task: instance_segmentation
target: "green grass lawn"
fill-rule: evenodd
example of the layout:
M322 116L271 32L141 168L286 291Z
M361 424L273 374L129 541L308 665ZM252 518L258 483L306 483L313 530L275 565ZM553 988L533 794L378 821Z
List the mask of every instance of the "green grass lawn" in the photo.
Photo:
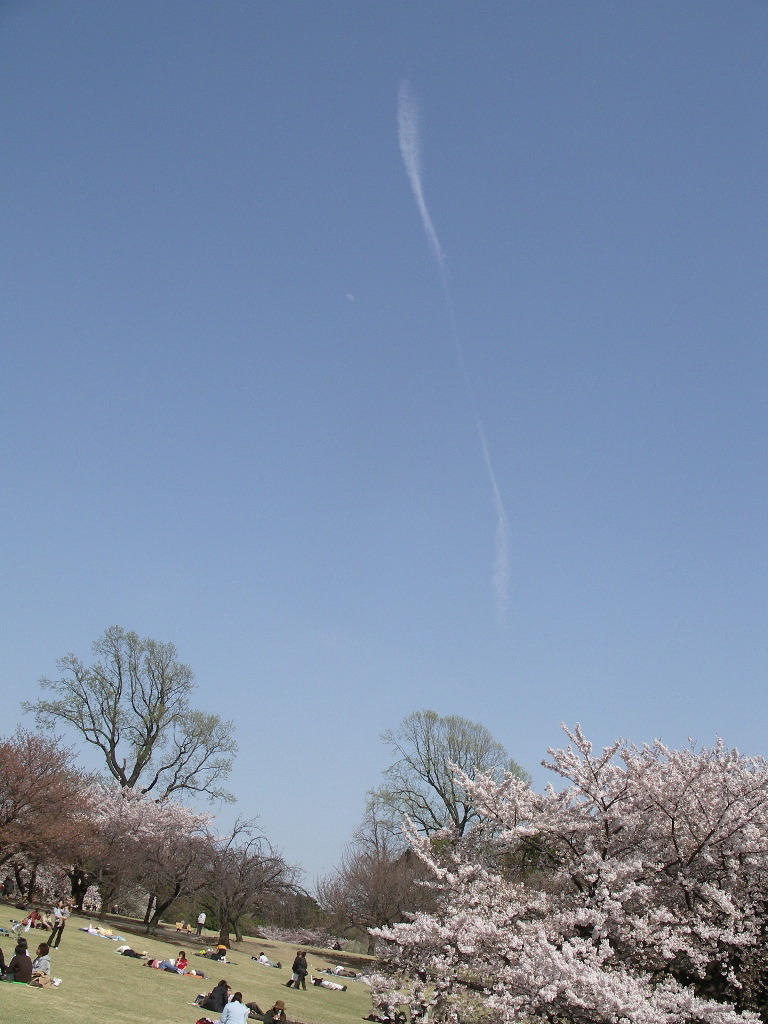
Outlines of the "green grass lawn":
M218 1015L191 1005L198 992L207 992L223 977L235 991L243 991L244 1001L256 1001L265 1011L278 999L284 999L288 1020L317 1024L353 1024L372 1011L369 986L351 979L339 979L349 987L344 993L314 987L308 979L306 992L285 988L297 946L249 938L228 953L233 964L219 964L191 954L196 947L185 943L181 935L166 940L121 933L132 948L158 958L171 958L184 948L191 964L206 972L205 981L147 968L141 960L120 956L114 951L119 944L78 930L90 922L73 915L67 923L59 950L51 950L52 974L63 979L59 988L37 989L14 983L0 984L0 1020L28 1024L95 1024L193 1024L203 1014L217 1021ZM305 946L310 974L338 962L331 951L314 951ZM263 950L270 959L283 963L282 971L261 965L250 959ZM48 933L32 930L26 934L31 952ZM2 936L0 943L7 961L12 957L15 939ZM4 914L0 924L8 927Z

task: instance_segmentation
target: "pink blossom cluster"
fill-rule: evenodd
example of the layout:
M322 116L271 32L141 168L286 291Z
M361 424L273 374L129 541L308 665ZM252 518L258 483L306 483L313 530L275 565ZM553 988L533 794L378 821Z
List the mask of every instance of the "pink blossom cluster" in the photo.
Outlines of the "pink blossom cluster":
M489 775L473 779L457 771L457 778L483 816L478 826L460 840L445 833L422 836L411 830L411 844L430 869L439 909L377 932L389 971L374 982L374 998L382 1004L421 1002L427 985L431 1018L439 1022L482 1018L510 1023L533 1017L584 1024L733 1024L757 1021L768 974L763 945L768 929L768 762L746 757L718 742L713 748L672 750L659 742L638 748L620 741L596 753L578 726L565 749L551 749L547 765L560 782L537 795L528 784L509 774L500 784Z

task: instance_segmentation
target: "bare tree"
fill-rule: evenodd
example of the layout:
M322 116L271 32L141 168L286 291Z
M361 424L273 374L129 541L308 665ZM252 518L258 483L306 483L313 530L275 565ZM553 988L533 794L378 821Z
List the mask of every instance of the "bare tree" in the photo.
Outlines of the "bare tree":
M175 645L144 638L113 625L92 646L98 660L88 667L71 652L56 664L62 675L56 680L41 678L41 686L56 695L54 699L23 704L24 711L33 712L41 728L54 728L64 721L103 754L108 771L123 787L140 790L162 800L174 793L203 793L215 799L233 799L220 785L230 772L236 744L232 736L232 723L190 708L189 698L194 686L192 669L178 660Z
M456 766L470 778L490 772L500 779L506 771L524 780L528 776L484 726L458 716L440 716L431 709L409 714L396 730L389 730L381 737L398 757L384 772L384 784L370 794L372 803L380 815L399 819L406 814L420 831L428 834L450 826L460 837L480 816L472 799L457 779L451 767Z
M409 915L431 907L431 894L420 882L426 874L420 861L394 832L391 822L377 818L374 808L369 808L365 821L356 832L352 842L345 848L339 865L332 874L317 882L317 898L322 908L332 917L334 926L343 931L353 928L362 931L391 924L408 919ZM368 953L374 954L375 938L368 935Z
M231 931L235 932L235 941L242 941L241 923L245 916L263 911L272 903L285 895L298 893L298 870L288 865L256 828L254 821L238 819L229 835L222 837L209 836L200 883L201 902L215 917L219 924L219 943L229 948Z

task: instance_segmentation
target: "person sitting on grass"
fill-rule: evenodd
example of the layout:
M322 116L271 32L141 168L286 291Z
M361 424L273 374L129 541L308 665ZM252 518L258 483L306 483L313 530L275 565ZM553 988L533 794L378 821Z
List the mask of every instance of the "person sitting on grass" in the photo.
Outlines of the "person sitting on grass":
M161 969L183 974L188 964L185 952L180 949L178 956L175 960L165 960L161 961Z
M220 1024L243 1024L249 1018L249 1007L242 1002L243 997L241 992L235 992L231 999L225 1006L221 1014L220 1020Z
M375 1024L406 1024L407 1020L407 1016L403 1011L393 1012L387 1008L382 1008L382 1013L372 1013L361 1020L375 1022Z
M43 942L38 945L36 956L32 963L32 978L29 984L34 987L45 988L53 986L57 984L51 976L50 972L51 968L50 953L48 944Z
M3 976L3 980L22 982L28 984L32 979L32 961L27 952L26 941L24 944L20 943L16 946L14 955L7 966L6 972Z
M36 955L32 965L33 969L33 976L43 974L50 975L51 966L50 951L48 944L42 941L37 948Z
M249 1017L253 1019L257 1019L267 1024L283 1024L287 1021L284 1001L278 999L272 1008L265 1013L263 1013L256 1002L251 1002L245 1005L249 1008Z
M214 950L209 948L203 953L197 955L202 955L206 958L214 960L226 961L227 948L222 944L218 944Z

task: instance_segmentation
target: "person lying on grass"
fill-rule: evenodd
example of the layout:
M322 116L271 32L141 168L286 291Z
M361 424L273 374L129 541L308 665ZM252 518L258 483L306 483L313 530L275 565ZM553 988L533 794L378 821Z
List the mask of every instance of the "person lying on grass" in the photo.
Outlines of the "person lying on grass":
M347 986L318 977L311 977L312 985L338 991L347 991Z
M282 967L281 962L276 962L272 961L266 957L265 953L262 951L258 957L252 956L251 959L261 964L274 968L281 969Z
M188 963L184 951L180 951L178 956L175 960L171 959L160 959L150 957L146 959L145 965L157 969L188 976L201 978L205 978L205 974L201 971L194 968L188 968ZM119 951L124 955L136 957L137 953L127 947ZM146 952L142 957L142 959L146 956Z

